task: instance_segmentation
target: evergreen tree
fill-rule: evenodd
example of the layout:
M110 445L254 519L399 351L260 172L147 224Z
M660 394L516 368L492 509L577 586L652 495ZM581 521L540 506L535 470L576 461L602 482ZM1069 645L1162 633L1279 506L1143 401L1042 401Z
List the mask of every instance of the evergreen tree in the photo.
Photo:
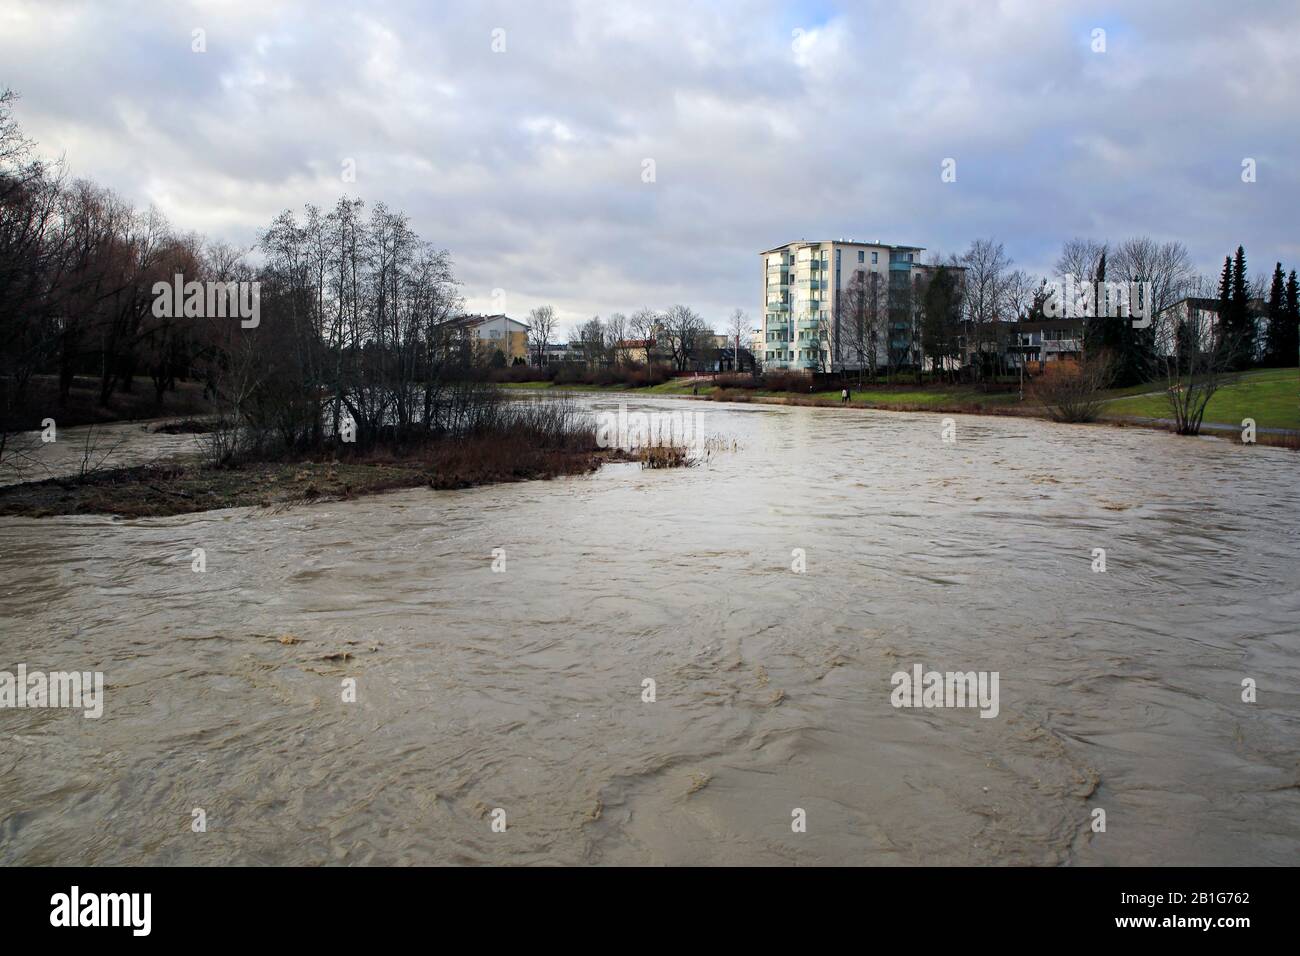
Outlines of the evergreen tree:
M1220 309L1219 314L1220 320L1226 321L1229 315L1233 283L1233 268L1231 256L1226 256L1219 284L1219 297Z
M1239 245L1234 259L1231 292L1229 330L1236 343L1233 354L1232 367L1236 369L1246 369L1255 362L1256 328L1250 308L1245 255L1243 247Z
M1272 366L1281 365L1282 345L1280 338L1284 333L1285 307L1285 278L1280 262L1276 264L1272 279L1267 306L1267 324L1265 350L1265 364Z
M1106 253L1103 248L1098 260L1095 275L1096 297L1093 314L1085 319L1084 332L1084 352L1089 359L1098 359L1103 355L1108 355L1118 363L1123 363L1126 346L1124 327L1130 321L1127 317L1105 316L1104 286L1106 271ZM1122 369L1117 378L1125 378Z
M1034 294L1026 316L1026 321L1033 322L1039 322L1048 319L1045 310L1047 302L1053 295L1047 288L1046 279L1040 282L1039 288Z
M1218 298L1218 320L1216 330L1217 335L1228 334L1232 320L1233 265L1231 256L1225 256L1224 264L1219 283Z
M1300 301L1298 301L1297 271L1292 270L1288 276L1285 292L1283 331L1279 345L1280 363L1286 367L1293 367L1300 363Z
M926 286L922 300L921 345L923 354L931 359L932 367L936 374L946 367L946 359L959 353L957 346L960 321L960 293L953 273L941 264Z

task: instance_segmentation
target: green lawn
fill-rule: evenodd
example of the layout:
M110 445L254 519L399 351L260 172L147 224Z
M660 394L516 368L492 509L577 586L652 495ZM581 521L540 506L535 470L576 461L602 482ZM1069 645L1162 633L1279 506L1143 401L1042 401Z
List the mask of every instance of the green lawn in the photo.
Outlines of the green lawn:
M1019 400L1015 392L988 393L968 386L933 386L918 388L851 389L852 401L856 404L883 407L945 407L963 405L995 406L1013 404ZM693 395L695 386L690 380L672 379L652 387L634 388L620 385L604 386L574 384L570 385L556 385L550 382L500 383L503 388L528 390L553 389L560 391L633 391L643 394L668 395ZM828 404L840 405L840 388L808 393L793 393L765 390L736 390L741 394L759 398L800 398ZM716 390L711 384L700 382L699 397L709 397Z
M1244 418L1253 418L1258 427L1300 429L1300 372L1296 369L1271 369L1243 373L1235 384L1222 386L1210 400L1205 416L1205 422L1224 423L1239 427ZM1163 394L1139 395L1107 403L1104 410L1105 417L1124 416L1158 418L1170 418L1168 402ZM1124 390L1118 394L1162 390L1159 382Z
M1018 394L1014 392L988 393L976 388L961 386L946 386L899 389L850 389L852 403L887 408L896 406L909 407L942 407L964 405L996 406L1014 404L1018 401ZM841 393L839 388L812 393L808 397L833 403L840 403ZM783 393L758 392L763 395Z
M1300 429L1300 372L1295 369L1269 369L1242 373L1234 384L1222 387L1210 401L1205 421L1239 426L1243 418L1252 417L1260 428ZM970 386L924 386L920 389L888 387L851 389L853 404L880 408L927 409L994 408L1019 404L1017 392L986 393ZM1161 383L1153 382L1110 391L1102 417L1168 418L1170 414ZM529 390L548 389L579 391L633 391L644 394L671 395L691 395L694 385L687 380L673 379L654 387L634 389L623 386L570 385L556 386L549 382L505 383L502 388ZM788 393L758 390L740 392L754 398L796 398L832 405L840 404L839 388L792 396ZM701 383L699 397L710 397L714 389Z

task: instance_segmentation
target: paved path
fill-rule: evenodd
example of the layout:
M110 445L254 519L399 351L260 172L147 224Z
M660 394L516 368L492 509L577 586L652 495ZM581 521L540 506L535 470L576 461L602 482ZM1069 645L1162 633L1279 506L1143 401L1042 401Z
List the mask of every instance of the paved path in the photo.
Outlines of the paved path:
M1117 421L1145 425L1158 425L1172 427L1176 424L1173 419L1130 416L1109 416L1102 420L1111 421ZM1237 424L1210 422L1202 422L1201 431L1228 432L1238 434L1242 431L1242 426ZM1277 427L1257 427L1256 432L1260 434L1290 434L1293 430Z

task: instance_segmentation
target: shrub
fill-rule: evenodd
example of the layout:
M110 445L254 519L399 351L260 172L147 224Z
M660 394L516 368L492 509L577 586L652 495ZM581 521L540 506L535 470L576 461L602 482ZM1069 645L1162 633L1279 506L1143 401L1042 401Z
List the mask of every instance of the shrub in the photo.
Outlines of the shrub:
M807 393L812 382L811 376L804 372L793 370L771 370L764 373L762 377L762 388L772 391L781 391L795 393Z
M664 383L672 377L669 369L663 366L632 365L623 367L624 381L631 387L650 387Z
M723 373L714 377L714 384L723 389L756 389L760 387L761 381L750 373Z
M1079 423L1096 421L1104 402L1101 394L1114 379L1114 363L1105 356L1078 361L1059 361L1048 365L1044 371L1029 384L1029 395L1046 408L1050 417L1057 421Z
M639 449L638 458L643 468L658 469L689 467L692 463L686 448L675 446L652 446Z
M509 382L514 383L525 382L548 381L553 379L557 371L558 366L531 366L524 364L516 364L507 368L494 370L489 377L495 382Z

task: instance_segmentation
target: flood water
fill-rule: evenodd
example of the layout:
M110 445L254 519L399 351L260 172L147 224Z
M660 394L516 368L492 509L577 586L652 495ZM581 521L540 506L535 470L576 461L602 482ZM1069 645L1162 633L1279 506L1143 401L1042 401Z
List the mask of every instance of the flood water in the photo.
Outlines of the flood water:
M591 477L437 492L421 489L279 512L239 509L161 519L0 519L0 669L103 670L107 687L102 719L59 710L0 710L0 862L30 864L428 864L1294 864L1300 857L1300 460L1294 452L1131 430L955 415L956 442L943 443L939 415L632 399L632 409L703 412L705 431L740 443L693 470L608 469ZM999 673L999 714L986 720L973 708L893 708L891 674L923 668ZM206 573L191 571L191 549L206 549ZM1106 573L1093 572L1093 548L1106 549ZM1257 681L1257 701L1242 702L1243 679ZM806 811L807 832L791 832L794 809ZM206 832L191 832L194 808L206 812ZM493 549L505 549L505 572L493 572ZM792 571L793 549L804 549L806 571ZM342 701L346 678L355 679L356 703ZM506 832L492 830L495 809L505 810ZM655 681L655 702L641 700L646 678Z

